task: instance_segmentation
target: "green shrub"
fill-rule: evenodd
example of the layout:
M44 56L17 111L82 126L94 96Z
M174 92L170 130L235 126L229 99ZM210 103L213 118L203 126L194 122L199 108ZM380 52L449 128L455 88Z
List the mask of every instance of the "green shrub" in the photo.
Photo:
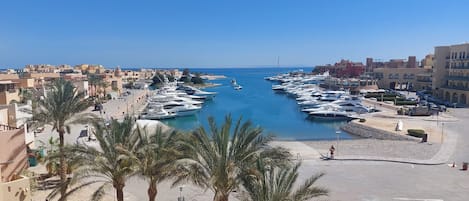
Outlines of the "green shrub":
M393 97L382 97L384 98L379 97L378 99L377 97L377 101L390 101L394 102L397 101L395 102L400 101L405 101L405 98L403 98L397 97L399 98Z
M395 103L395 105L417 105L417 102L415 101L401 101L397 100Z
M359 122L363 123L366 122L366 119L362 118L358 120L360 121Z
M382 97L387 98L385 97L390 97L394 98L399 97L401 96L394 94L368 94L364 96L366 97L364 98L375 98L380 99Z
M416 137L421 138L425 135L426 135L425 131L421 129L409 129L407 130L408 134L408 135Z

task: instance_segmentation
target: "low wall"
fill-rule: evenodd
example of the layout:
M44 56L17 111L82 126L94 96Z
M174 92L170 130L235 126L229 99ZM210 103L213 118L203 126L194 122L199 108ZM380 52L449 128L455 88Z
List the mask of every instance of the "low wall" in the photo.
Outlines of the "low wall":
M350 134L358 136L365 138L369 138L385 140L400 140L417 141L421 141L421 139L410 136L405 135L401 135L395 134L391 132L375 128L370 127L363 124L354 122L353 121L341 127L341 129Z
M28 201L32 200L30 190L30 183L29 178L25 177L12 181L3 183L0 183L0 201Z

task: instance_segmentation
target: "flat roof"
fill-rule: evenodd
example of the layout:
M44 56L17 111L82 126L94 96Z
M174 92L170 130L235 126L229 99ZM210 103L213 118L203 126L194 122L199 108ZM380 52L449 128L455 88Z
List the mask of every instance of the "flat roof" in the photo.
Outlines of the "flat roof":
M0 84L15 84L20 82L14 82L10 80L0 80Z

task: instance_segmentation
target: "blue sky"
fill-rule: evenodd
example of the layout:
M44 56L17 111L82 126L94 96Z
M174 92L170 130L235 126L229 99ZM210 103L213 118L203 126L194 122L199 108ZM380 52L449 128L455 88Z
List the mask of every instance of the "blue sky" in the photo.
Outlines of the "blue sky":
M342 58L363 61L368 57L383 59L398 58L405 58L409 55L415 55L420 59L425 55L433 52L434 46L455 44L469 41L469 27L468 2L452 0L444 1L430 0L426 1L408 0L325 0L321 1L309 0L260 1L248 0L227 1L221 0L120 1L116 0L101 0L51 1L47 0L15 1L1 1L0 8L0 67L21 67L27 64L45 63L52 64L73 64L85 63L102 64L108 67L119 65L123 67L240 67L276 65L278 55L282 66L311 66L334 62Z

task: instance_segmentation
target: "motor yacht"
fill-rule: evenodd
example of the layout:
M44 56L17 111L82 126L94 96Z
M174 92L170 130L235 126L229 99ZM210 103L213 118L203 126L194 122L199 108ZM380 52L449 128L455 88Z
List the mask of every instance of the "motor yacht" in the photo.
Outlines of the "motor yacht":
M318 100L330 102L338 100L338 99L347 92L344 91L326 91L322 93L320 99Z
M174 106L171 108L166 110L169 112L172 112L176 114L176 116L187 116L196 114L196 113L203 107L194 105L189 104L185 104L181 105Z
M309 115L309 116L316 119L327 120L349 120L353 118L350 114L344 111L327 110L323 110L319 111L310 112Z
M202 96L206 98L207 99L212 99L216 96L217 92L211 92L203 91L194 87L190 86L185 86L186 88L186 93L190 95L198 96Z
M158 105L160 106L155 106L147 108L141 115L140 118L145 119L154 120L158 120L174 118L176 117L176 113L170 112L165 110L162 105Z

